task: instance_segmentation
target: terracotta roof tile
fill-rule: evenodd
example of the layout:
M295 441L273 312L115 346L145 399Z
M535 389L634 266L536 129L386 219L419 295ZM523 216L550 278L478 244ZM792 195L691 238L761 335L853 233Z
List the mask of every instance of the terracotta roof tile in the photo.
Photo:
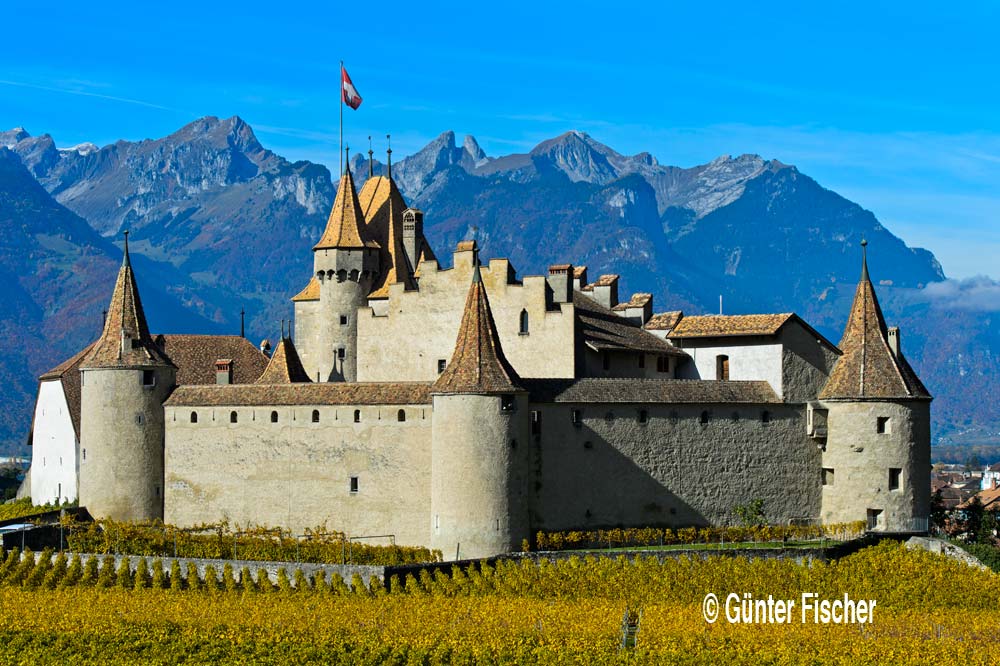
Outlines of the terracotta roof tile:
M675 326L668 337L672 338L682 338L775 335L788 320L795 316L793 312L779 314L721 315L689 316L683 317Z
M252 384L260 377L268 365L268 358L247 339L233 335L202 335L168 334L156 336L156 341L177 368L176 381L178 385L207 384L216 384L215 362L220 359L231 359L232 363L233 384Z
M582 378L578 379L522 379L530 395L531 402L620 403L735 404L776 404L782 402L767 381L721 381L665 379L635 379Z
M434 393L463 393L486 394L520 391L519 377L504 355L490 308L485 287L481 278L479 266L475 265L473 276L451 361L433 385Z
M413 276L413 268L409 264L403 244L403 228L402 215L407 206L394 181L386 177L379 176L367 180L358 196L366 223L365 232L367 237L375 239L380 246L380 275L373 285L369 298L384 298L388 296L389 284L403 283L407 290L417 289Z
M619 275L613 274L609 274L605 275L601 275L597 281L590 286L610 286L619 280Z
M79 369L82 362L96 342L89 345L68 359L39 377L40 381L48 381L61 380L63 390L75 435L79 440L80 432L81 408L81 378Z
M554 264L549 266L549 273L567 273L574 268L573 267L572 264Z
M233 385L185 386L177 388L166 402L165 406L266 406L337 405L431 405L431 384L419 382L375 383L322 382L316 383Z
M643 307L652 301L652 294L648 293L634 293L629 301L620 303L614 306L612 310L616 312L624 311L631 308L639 308Z
M648 330L664 330L668 331L672 330L683 317L683 311L671 311L655 314L649 319L643 327Z
M574 269L573 274L575 278L580 278L584 277L587 271L587 266L576 266Z
M283 337L275 349L263 373L254 383L259 384L276 384L307 383L311 381L304 369L291 339Z
M379 247L375 241L363 239L361 230L364 220L351 173L349 167L341 178L333 207L329 216L325 230L319 242L314 246L313 250L338 248L345 249L358 249L366 247Z
M126 241L122 265L117 278L102 333L82 362L80 368L143 367L170 365L169 361L155 344L150 336L133 270L131 265Z
M292 298L291 300L295 302L310 301L316 301L320 299L320 283L316 276L314 275L307 284L305 288Z
M639 351L677 356L688 356L685 352L641 328L636 324L616 314L582 293L574 293L573 301L583 342L588 346L599 351L609 350L630 351Z
M886 324L871 282L868 276L866 259L863 263L862 278L857 287L849 318L840 345L843 355L836 364L827 383L819 395L819 399L927 399L931 397L902 354L894 355L888 344Z

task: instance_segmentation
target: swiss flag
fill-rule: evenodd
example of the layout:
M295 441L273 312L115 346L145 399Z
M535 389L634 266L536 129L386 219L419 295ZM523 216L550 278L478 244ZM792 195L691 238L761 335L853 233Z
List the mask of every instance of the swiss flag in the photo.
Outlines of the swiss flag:
M357 91L352 82L346 70L342 66L342 101L353 109L357 109L362 104L362 98Z

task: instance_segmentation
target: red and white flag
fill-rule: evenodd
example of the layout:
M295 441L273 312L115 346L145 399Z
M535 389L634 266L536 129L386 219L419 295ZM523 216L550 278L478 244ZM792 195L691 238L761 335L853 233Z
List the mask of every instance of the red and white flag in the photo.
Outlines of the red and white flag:
M357 109L362 104L362 98L357 91L352 82L346 70L342 66L342 101L353 109Z

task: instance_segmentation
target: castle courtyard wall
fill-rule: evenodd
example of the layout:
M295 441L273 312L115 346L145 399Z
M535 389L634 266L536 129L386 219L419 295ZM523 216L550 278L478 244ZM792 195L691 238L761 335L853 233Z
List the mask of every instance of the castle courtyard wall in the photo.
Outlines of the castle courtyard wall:
M233 525L252 524L287 527L297 534L322 525L355 536L393 534L400 545L426 545L430 523L431 405L366 405L306 406L288 407L166 407L165 522L184 526L228 520ZM351 476L358 477L358 492L351 492ZM312 410L320 411L320 423L312 423ZM405 410L405 422L396 420L399 409ZM198 423L190 423L190 412L198 412ZM278 423L270 422L272 410L278 413ZM237 412L237 423L230 423L230 412ZM354 423L354 410L360 410L360 422Z
M561 403L531 405L541 416L540 434L532 437L533 467L532 529L559 530L619 526L735 524L734 507L762 498L767 521L782 524L801 520L816 521L821 514L820 449L805 436L804 407L781 404L754 405L742 404L685 405L681 404ZM572 410L580 410L581 425L573 425ZM708 411L708 424L700 423L702 411ZM640 423L640 410L647 413L647 423ZM766 410L769 422L761 421Z

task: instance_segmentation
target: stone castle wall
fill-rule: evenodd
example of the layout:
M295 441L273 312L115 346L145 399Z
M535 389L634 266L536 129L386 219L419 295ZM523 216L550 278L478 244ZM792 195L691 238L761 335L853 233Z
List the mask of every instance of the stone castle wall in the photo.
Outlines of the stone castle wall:
M394 534L398 544L426 544L430 521L431 405L341 406L166 408L165 522L184 526L227 519L230 523L283 526L298 534L321 525L356 536ZM351 492L351 476L357 477L357 492ZM312 422L312 410L319 410L320 422ZM190 423L190 412L198 412L198 423ZM398 421L398 410L404 410L406 421ZM237 424L229 422L232 411L237 413ZM278 423L271 423L271 412L277 412ZM354 422L354 411L360 411L360 422Z

